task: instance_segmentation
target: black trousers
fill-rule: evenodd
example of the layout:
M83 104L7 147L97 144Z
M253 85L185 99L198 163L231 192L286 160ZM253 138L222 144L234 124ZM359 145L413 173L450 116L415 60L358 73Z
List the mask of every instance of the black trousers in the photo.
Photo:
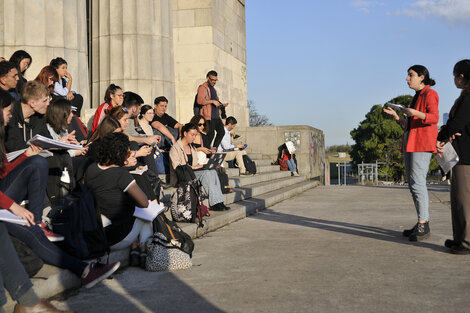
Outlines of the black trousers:
M219 118L215 118L217 119L212 119L208 121L209 127L208 138L209 136L209 142L211 142L214 140L212 146L213 147L217 148L220 144L225 134L225 131L224 126L221 119ZM215 139L214 139L214 135L215 135ZM216 131L216 136L215 133Z

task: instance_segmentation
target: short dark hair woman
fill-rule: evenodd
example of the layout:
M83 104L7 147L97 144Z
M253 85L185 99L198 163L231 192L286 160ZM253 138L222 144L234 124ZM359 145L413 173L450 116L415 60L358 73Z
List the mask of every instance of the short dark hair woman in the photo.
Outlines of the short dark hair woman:
M452 169L451 188L451 210L453 233L453 239L449 239L445 241L445 246L449 248L451 253L458 254L470 254L470 200L469 183L468 179L470 176L470 59L465 59L456 63L453 70L455 87L462 90L460 95L450 110L448 122L441 129L438 135L436 145L439 153L444 152L443 147L446 142L451 142L459 157L459 163Z
M439 113L438 108L439 98L437 92L429 88L435 84L434 80L430 78L429 71L423 65L414 65L407 70L408 74L406 79L408 86L416 92L408 108L403 109L408 118L400 118L396 112L390 107L384 108L384 112L392 116L404 128L403 147L405 166L407 179L417 213L418 221L413 228L403 231L403 235L409 238L410 241L419 241L428 238L430 234L429 221L429 199L426 184L426 178L432 153L437 151L435 144L437 136L437 125L439 118Z
M98 150L96 155L97 163L92 164L87 170L85 180L87 186L93 192L97 208L105 218L111 222L109 225L105 226L106 235L111 249L123 249L131 246L131 257L140 255L140 265L145 267L145 246L146 240L153 234L152 223L138 218L134 217L135 206L144 208L148 207L149 200L124 165L131 152L129 148L130 143L128 137L122 133L109 133L99 141Z

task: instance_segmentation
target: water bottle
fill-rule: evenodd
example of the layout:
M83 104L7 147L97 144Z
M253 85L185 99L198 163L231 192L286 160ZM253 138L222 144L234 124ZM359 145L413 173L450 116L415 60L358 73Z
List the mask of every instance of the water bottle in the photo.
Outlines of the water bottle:
M70 189L70 181L71 183L69 172L67 168L65 166L64 168L61 175L60 182L61 180L60 189L60 196L63 197L69 193Z

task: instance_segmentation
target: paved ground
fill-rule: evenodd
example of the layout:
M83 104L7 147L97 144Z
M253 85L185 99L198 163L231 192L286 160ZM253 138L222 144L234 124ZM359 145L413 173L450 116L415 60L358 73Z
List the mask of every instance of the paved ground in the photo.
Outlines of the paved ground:
M416 217L407 187L384 187L332 186L312 189L292 199L285 201L255 215L230 225L197 240L192 269L170 273L149 273L136 269L126 269L118 273L115 278L88 290L83 289L63 302L54 302L63 308L68 307L81 312L323 312L470 312L470 256L457 256L449 254L443 246L444 241L451 233L447 186L430 187L432 237L424 243L412 243L401 237L401 231L413 225Z

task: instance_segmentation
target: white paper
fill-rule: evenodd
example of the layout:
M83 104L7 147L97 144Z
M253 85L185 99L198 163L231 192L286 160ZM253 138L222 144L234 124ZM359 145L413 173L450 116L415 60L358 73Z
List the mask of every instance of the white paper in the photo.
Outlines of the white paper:
M404 109L406 108L401 105L399 105L391 103L387 103L387 105L393 108L398 110L402 111L406 110Z
M148 207L146 208L141 208L136 206L135 209L134 216L141 219L152 222L159 214L165 210L165 207L159 204L149 201Z
M455 150L450 142L447 142L444 146L444 151L441 158L438 153L436 156L436 159L442 169L446 174L459 162L459 158Z
M8 153L7 154L7 158L8 162L12 162L14 160L26 151L28 149L23 149L15 151ZM43 150L38 154L41 156L45 158L52 156L53 156L53 153L47 150Z
M84 148L82 147L84 146L67 143L45 137L41 135L37 134L28 141L27 144L33 144L41 147L44 149L67 149L80 150Z
M136 169L132 171L128 171L130 172L128 173L141 175L148 170L148 166L146 165L141 168L143 169L137 169L136 167Z
M27 221L15 215L9 211L4 209L0 209L0 220L3 221L11 223L19 224L24 226L27 225Z

